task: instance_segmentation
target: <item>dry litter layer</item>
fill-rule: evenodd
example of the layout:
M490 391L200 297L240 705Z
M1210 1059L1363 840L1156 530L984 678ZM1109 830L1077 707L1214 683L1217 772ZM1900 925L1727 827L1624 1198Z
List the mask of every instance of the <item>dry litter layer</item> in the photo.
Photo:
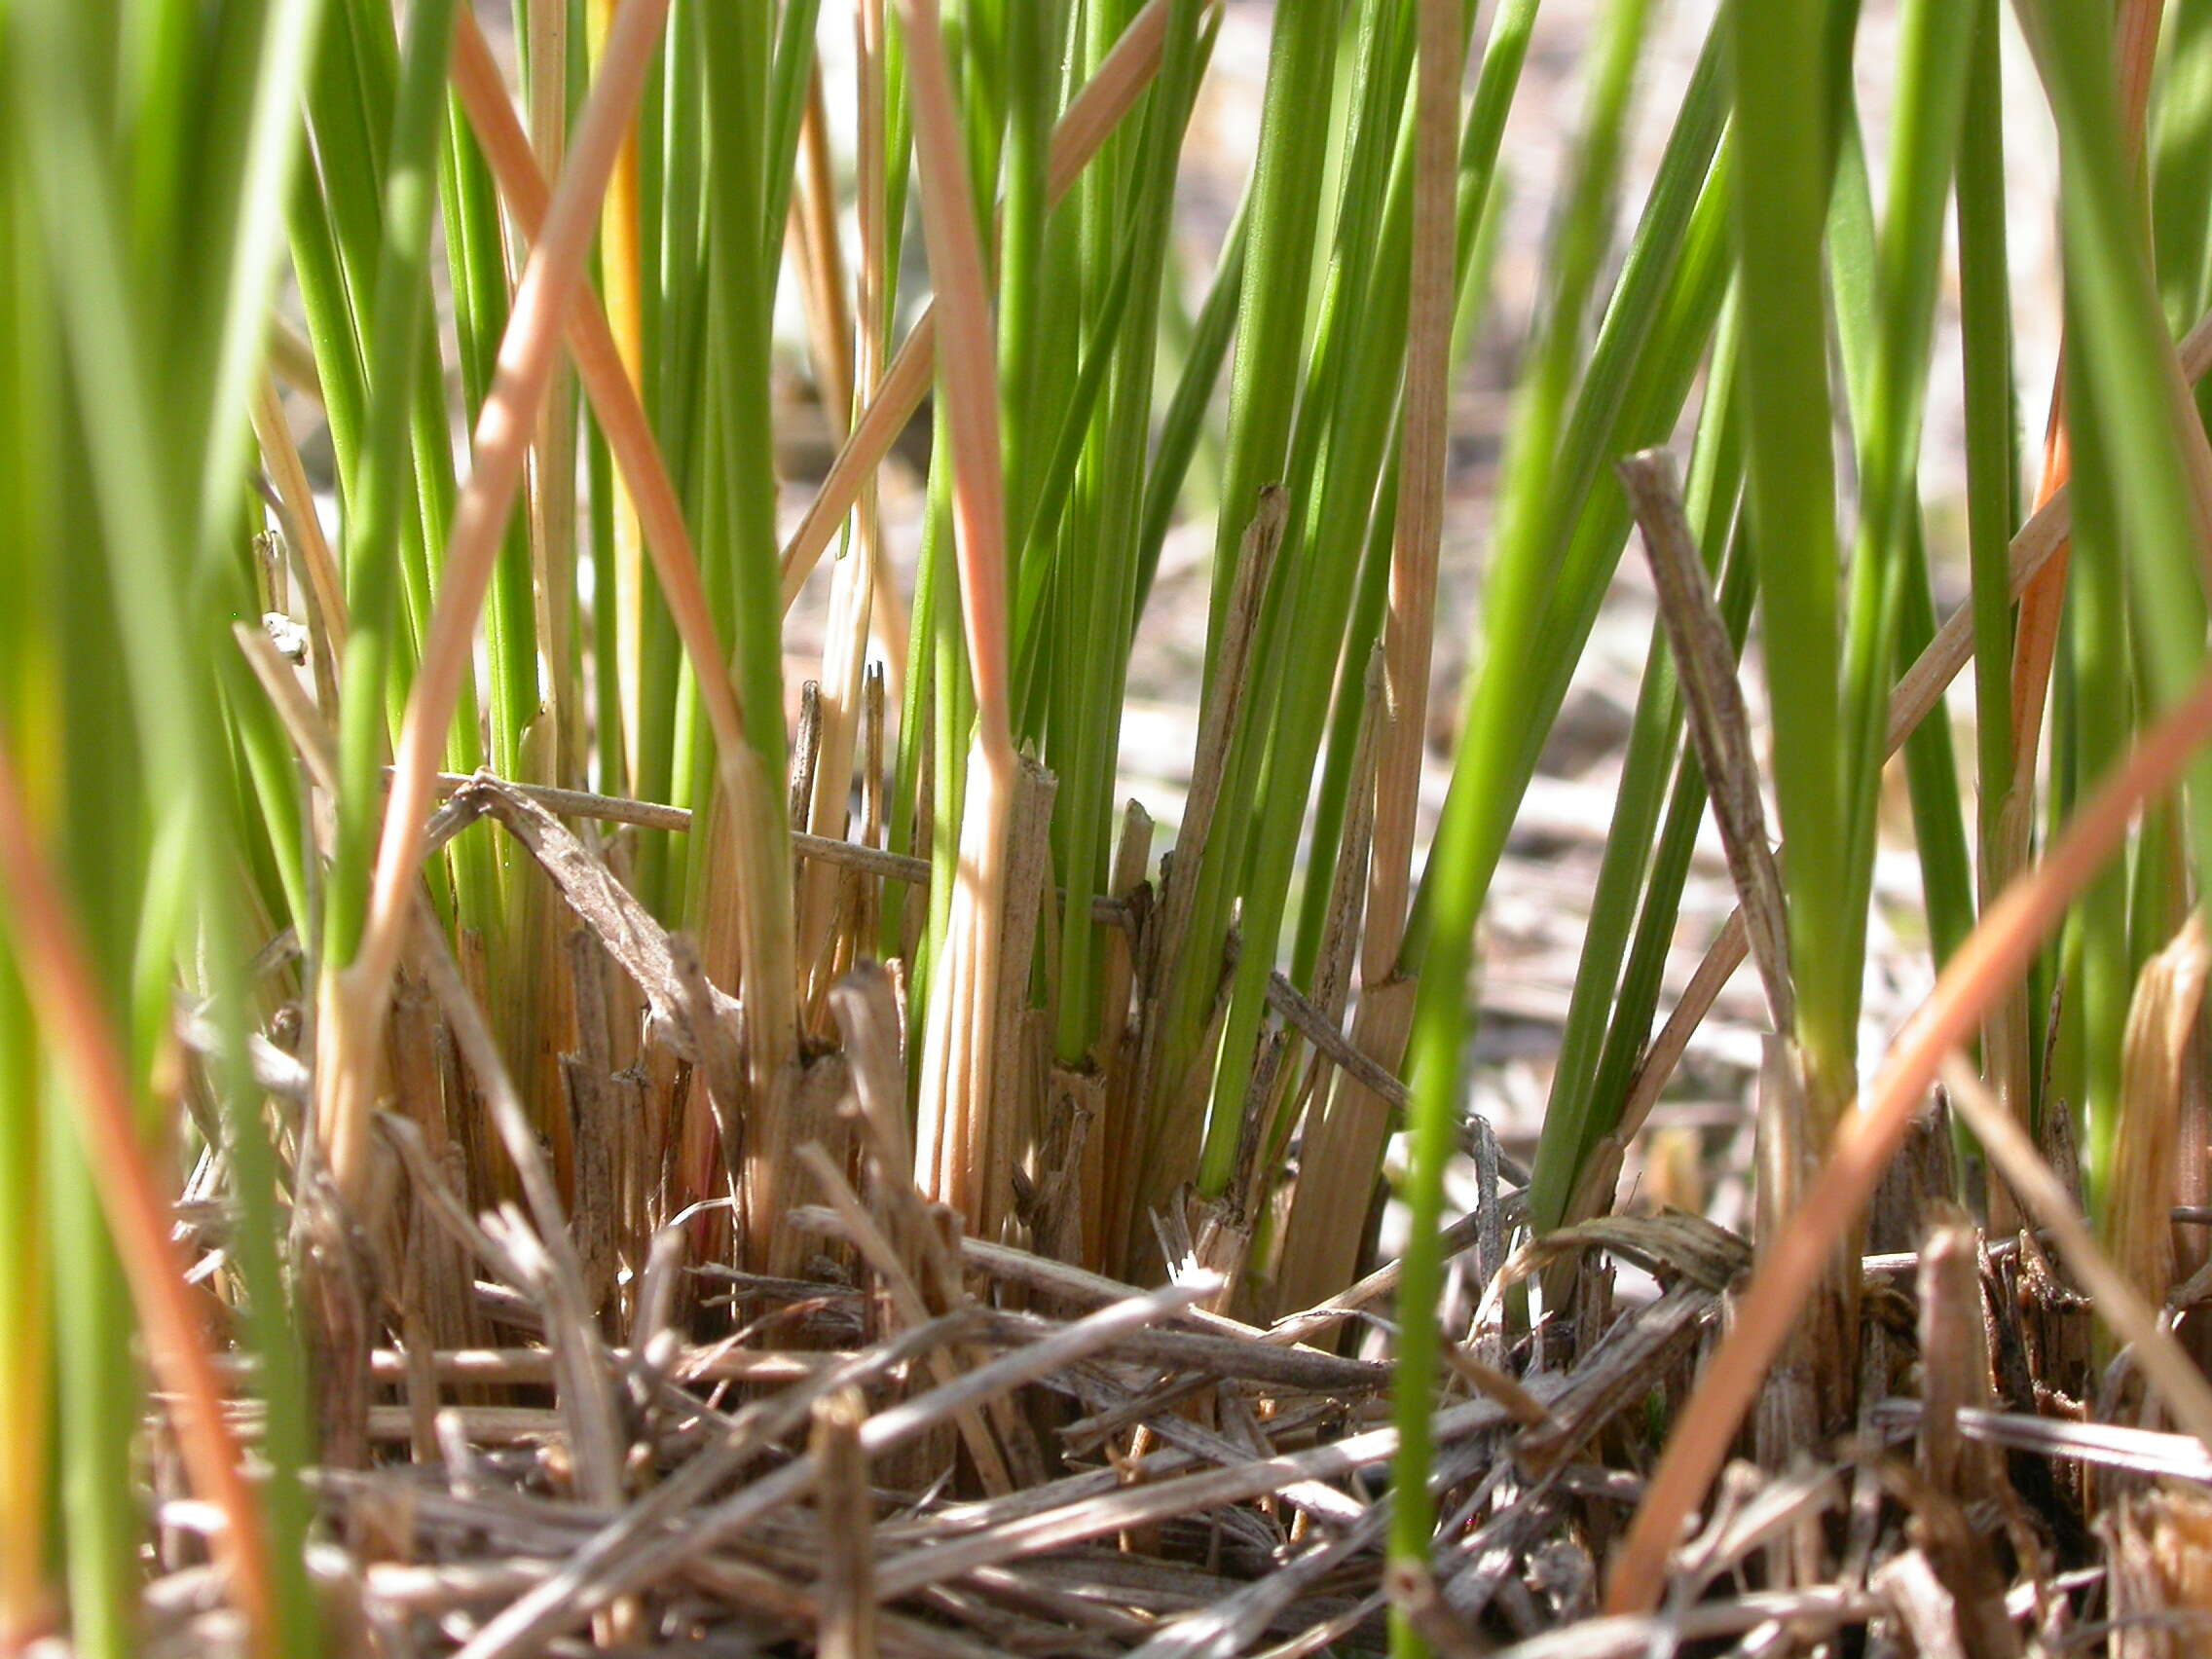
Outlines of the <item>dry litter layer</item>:
M334 1328L407 1332L402 1347L323 1338L319 1395L333 1461L312 1477L327 1524L310 1564L337 1625L362 1653L495 1656L590 1652L1229 1655L1379 1651L1393 1597L1440 1653L1568 1656L1822 1650L1968 1656L2105 1650L2131 1659L2197 1651L2212 1611L2201 1565L2212 1530L2212 1457L2201 1439L2155 1425L2189 1413L2159 1382L2176 1317L2212 1300L2212 1269L2193 1276L2117 1356L2098 1346L2088 1296L2111 1270L2078 1226L2071 1146L1990 1140L2016 1210L2049 1228L1990 1238L1956 1210L1949 1098L1935 1099L1874 1202L1858 1419L1849 1432L1796 1446L1753 1423L1650 1616L1599 1617L1604 1567L1675 1412L1717 1340L1751 1250L1736 1234L1680 1212L1595 1219L1515 1251L1522 1173L1476 1124L1477 1205L1448 1232L1458 1290L1445 1309L1451 1387L1436 1421L1439 1531L1428 1576L1386 1575L1388 1386L1394 1263L1322 1305L1259 1328L1231 1316L1177 1210L1159 1217L1168 1283L1148 1291L960 1231L912 1185L897 984L878 968L856 969L831 994L845 1057L822 1104L859 1151L841 1164L811 1143L796 1153L814 1198L786 1216L807 1273L772 1279L700 1257L696 1213L660 1225L641 1273L608 1276L602 1229L562 1216L537 1143L470 1000L439 951L424 962L432 1048L472 1084L516 1166L519 1198L475 1214L413 1121L381 1117L404 1220L379 1240L317 1234L315 1180L299 1209L302 1235L367 1316ZM452 780L432 839L490 817L518 838L561 891L587 945L636 983L659 1037L711 1076L716 1009L682 940L660 929L552 807L613 818L621 803L550 798L485 777ZM157 1504L163 1573L147 1591L151 1650L192 1655L240 1648L245 1635L196 1537L220 1524L206 1505L176 1497ZM179 1205L178 1230L217 1272L227 1213L206 1164ZM306 1099L307 1070L275 1043L259 1043L256 1069L274 1098ZM903 880L876 852L809 844L802 852ZM1540 1274L1548 1315L1528 1331L1513 1287ZM1961 1077L1957 1109L1987 1136L1989 1108ZM460 1319L485 1346L441 1346L429 1333Z

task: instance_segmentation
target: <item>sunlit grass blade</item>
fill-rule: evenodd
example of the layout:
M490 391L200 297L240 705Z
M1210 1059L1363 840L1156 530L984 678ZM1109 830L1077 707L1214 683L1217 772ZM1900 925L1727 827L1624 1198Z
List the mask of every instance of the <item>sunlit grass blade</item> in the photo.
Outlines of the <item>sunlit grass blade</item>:
M2170 327L2183 327L2202 312L2212 274L2212 17L2199 8L2174 5L2164 39L2151 147L2152 200L2157 273Z
M1216 520L1213 614L1218 615L1262 482L1280 476L1295 406L1296 359L1303 339L1319 194L1310 187L1319 173L1330 124L1313 119L1313 110L1325 107L1335 47L1334 7L1309 5L1287 8L1277 15L1255 166L1234 362L1222 511Z
M766 8L713 8L702 16L703 114L719 161L707 180L708 271L706 408L701 420L707 481L699 511L708 556L704 571L718 635L729 642L739 706L746 712L747 755L723 756L710 723L696 722L691 736L690 799L711 806L707 832L690 837L684 903L710 976L742 982L747 1003L749 1087L761 1118L745 1218L752 1259L763 1260L774 1224L770 1198L780 1173L778 1124L797 1039L786 792L787 765L774 445L768 359L792 151L784 148L778 88L804 69L774 61Z
M387 684L399 683L404 661L393 649L399 615L399 516L408 487L409 440L429 314L427 269L453 12L451 0L420 9L410 20L385 201L385 222L365 341L368 397L363 443L348 498L345 558L350 627L344 674L347 695L341 710L342 800L323 958L333 969L353 959L365 925L371 862L381 815ZM338 1165L350 1171L345 1153Z
M1203 60L1197 4L1182 0L1170 9L1166 42L1140 127L1124 127L1086 172L1079 195L1078 241L1087 270L1121 290L1092 349L1111 352L1096 401L1087 416L1080 486L1066 499L1057 527L1056 634L1051 643L1056 715L1046 732L1045 754L1060 782L1054 841L1065 898L1056 985L1055 1055L1064 1066L1088 1061L1096 1040L1100 935L1088 918L1090 898L1106 876L1130 630L1136 615L1140 490L1152 426L1159 308L1153 301L1169 268L1174 170ZM1112 49L1112 31L1098 26L1090 43L1094 60ZM1018 549L1025 570L1048 555L1045 544Z
M1265 993L1281 933L1331 682L1325 673L1300 673L1291 644L1320 629L1330 659L1341 658L1366 531L1406 370L1407 338L1356 326L1371 310L1394 316L1407 312L1413 249L1413 129L1404 119L1404 99L1374 95L1373 88L1399 84L1413 44L1384 22L1364 43L1363 98L1354 111L1334 253L1288 460L1287 488L1295 505L1280 578L1266 595L1252 689L1231 753L1233 773L1248 779L1256 803L1248 819L1234 817L1208 847L1208 860L1221 874L1208 928L1227 925L1226 897L1236 893L1240 952L1218 1051L1198 1175L1199 1190L1211 1198L1228 1189L1238 1161L1257 1150L1239 1133Z

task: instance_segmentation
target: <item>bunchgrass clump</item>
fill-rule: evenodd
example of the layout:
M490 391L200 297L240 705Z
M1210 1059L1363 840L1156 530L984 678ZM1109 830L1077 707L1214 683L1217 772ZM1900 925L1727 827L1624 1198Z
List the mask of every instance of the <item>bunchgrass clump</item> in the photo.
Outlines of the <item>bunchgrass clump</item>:
M2012 1628L1975 1596L2110 1552L2099 1619L2189 1610L2188 1518L2093 1482L2011 1488L1963 1438L2163 1469L2212 1421L2194 1333L2155 1316L2201 1301L2208 1122L2199 880L2212 858L2206 616L2212 454L2197 380L2212 360L2212 22L2158 0L1897 0L1876 133L1862 130L1858 0L1722 0L1680 85L1655 84L1656 0L1592 3L1531 313L1500 316L1493 277L1540 0L1285 0L1273 9L1249 180L1209 274L1190 279L1184 178L1231 0L21 0L0 11L0 1651L550 1651L807 1643L825 1652L1476 1650L1491 1636L1674 1595L1683 1635L1927 1616L1917 1570L1985 1653ZM1634 531L1658 610L1529 1168L1469 1113L1466 1066L1486 903ZM1759 1090L1753 1236L1626 1202L1621 1174L1701 1019L1748 955L1773 1026ZM1978 1373L1923 1391L1918 1470L1880 1465L1886 1506L1841 1585L1826 1469L1791 1475L1769 1531L1724 1507L1674 1557L1739 1437L1770 1474L1846 1432L1872 1468L1908 1355L1879 1268L1921 1241L1919 1339ZM1186 790L1170 835L1124 794L1123 721L1175 527L1211 548ZM2029 100L2056 129L2064 350L2036 468L2022 433L2009 151ZM1513 384L1472 619L1438 606L1455 465L1453 388L1476 341L1508 339ZM1906 794L1936 992L1902 1030L1862 1043L1886 786ZM1740 907L1685 985L1666 972L1709 805ZM1983 1219L2005 1362L1990 1377L1961 1204ZM797 381L834 450L819 479L785 465ZM1962 447L1964 511L1939 514L1920 472L1933 437ZM2002 1494L1981 1577L1935 1545ZM1657 1275L1657 1295L1618 1300L1601 1250ZM1700 1370L1697 1344L1749 1264L1728 1334ZM1944 689L1972 681L1972 740L1955 743ZM2056 1422L2068 1395L2127 1441ZM1737 1569L1775 1601L1705 1596ZM1466 654L1456 720L1434 682Z

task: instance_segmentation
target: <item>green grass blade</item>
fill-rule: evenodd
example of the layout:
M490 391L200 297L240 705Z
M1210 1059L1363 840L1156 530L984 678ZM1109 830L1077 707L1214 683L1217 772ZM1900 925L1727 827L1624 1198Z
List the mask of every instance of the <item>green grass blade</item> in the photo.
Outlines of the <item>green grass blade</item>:
M1462 854L1475 859L1478 909L1548 728L1564 697L1629 530L1629 513L1623 493L1604 477L1604 458L1665 441L1686 397L1716 318L1727 278L1726 252L1734 146L1720 143L1725 99L1715 36L1682 106L1560 438L1551 474L1530 474L1547 498L1518 511L1511 565L1501 558L1485 609L1486 651L1471 683L1450 790L1482 802ZM1406 940L1409 962L1419 965L1444 918L1435 894L1436 856L1432 853Z
M2127 161L2113 77L2111 21L2094 10L2025 0L2021 8L2060 135L2061 229L2068 292L2068 394L2074 439L2077 544L2074 571L2074 726L2098 745L2118 738L2131 687L2123 644L2133 635L2160 708L2169 706L2201 672L2206 609L2200 581L2205 524L2182 433L2195 414L2179 380L2151 265L2139 173ZM2083 911L2086 1021L2093 1176L2108 1164L2092 1151L2111 1120L2095 1115L2095 1102L2111 1096L2122 1011L2116 1014L2094 987L2125 972L2125 879L2109 871L2094 887ZM2199 872L2212 858L2212 768L2200 758L2190 774L2190 844ZM2086 777L2102 774L2102 756L2083 752L2074 761ZM2201 467L2201 432L2188 439Z
M1670 942L1704 794L1696 757L1682 742L1683 705L1664 629L1655 621L1627 750L1531 1174L1529 1220L1538 1235L1561 1224L1591 1149L1616 1124L1626 1079L1606 1076L1617 1032L1635 1031L1638 1050L1647 1033L1657 991L1657 974L1643 975L1643 959ZM1717 349L1693 453L1685 505L1700 547L1713 565L1728 542L1742 487L1743 438L1731 318ZM1721 608L1740 631L1741 619L1730 610L1747 585L1743 559L1732 559L1719 583ZM1677 810L1687 792L1688 812Z
M1217 519L1212 616L1221 615L1236 556L1264 482L1282 476L1296 396L1297 359L1304 336L1319 203L1311 182L1320 175L1330 125L1312 115L1327 106L1337 37L1338 0L1292 0L1277 12L1256 159L1234 359L1222 510ZM1215 646L1209 625L1208 661Z
M2154 246L2160 293L2171 328L2188 328L2203 313L2208 291L2212 291L2212 11L2187 5L2170 7L2153 118L2151 154Z
M1946 210L1961 130L1974 20L1972 9L1942 0L1915 0L1900 17L1898 85L1883 224L1875 239L1866 211L1862 168L1840 167L1834 226L1839 330L1859 441L1861 525L1851 571L1851 607L1846 630L1845 701L1852 750L1846 760L1854 904L1862 908L1871 886L1876 793L1886 754L1890 685L1935 631L1918 523L1917 463ZM1947 731L1940 718L1927 721L1908 743L1906 760L1920 845L1931 935L1939 963L1972 925L1972 886ZM1863 942L1857 961L1847 965L1854 1012ZM1847 126L1845 160L1857 154Z
M394 670L392 635L396 627L399 521L408 482L409 445L429 310L427 275L435 177L445 111L446 67L452 39L453 0L431 0L411 15L386 186L385 220L366 351L369 396L364 442L347 513L345 564L350 630L347 645L340 741L342 776L338 840L327 916L326 960L334 965L351 961L365 920L371 866L382 819L387 684Z
M1777 0L1729 8L1739 141L1758 162L1758 189L1739 192L1737 210L1745 316L1744 378L1748 402L1750 499L1770 667L1767 677L1775 738L1772 776L1783 833L1790 848L1787 878L1800 1042L1806 1053L1817 1124L1831 1119L1851 1093L1862 925L1851 908L1841 691L1839 579L1823 248L1835 143L1826 106L1830 7L1825 0Z

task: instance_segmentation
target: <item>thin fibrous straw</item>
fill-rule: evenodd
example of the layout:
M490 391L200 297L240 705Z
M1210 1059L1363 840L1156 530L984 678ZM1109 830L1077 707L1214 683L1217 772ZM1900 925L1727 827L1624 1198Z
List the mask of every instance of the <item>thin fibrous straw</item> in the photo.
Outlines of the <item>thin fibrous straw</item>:
M342 1194L351 1200L361 1195L387 988L398 960L423 855L423 828L438 759L471 659L471 645L497 552L518 489L535 417L549 389L562 328L588 274L586 256L614 156L639 96L670 0L628 0L610 34L604 64L561 182L518 290L498 355L498 370L473 433L474 466L458 506L420 669L406 711L378 849L367 927L355 960L340 970L317 1074L331 1167Z
M669 1513L669 1500L684 1494L690 1470L720 1476L729 1472L730 1452L712 1445L688 1464L576 1549L559 1570L488 1620L460 1650L460 1659L515 1659L580 1622L591 1610L619 1594L664 1579L803 1494L814 1480L812 1465L803 1459L788 1463L718 1501L692 1510L683 1526L646 1530L646 1524ZM1216 1274L1201 1273L1107 1307L869 1417L860 1429L861 1451L877 1458L916 1440L970 1408L991 1402L1124 1341L1129 1334L1174 1315L1223 1288ZM821 1395L848 1381L860 1385L870 1379L858 1374L871 1360L885 1370L898 1347L880 1344L877 1350L830 1375ZM941 1319L905 1335L915 1353L940 1343L950 1320ZM879 1586L879 1602L911 1593Z
M1952 1107L1981 1142L1992 1163L2027 1210L2051 1232L2066 1262L2086 1290L2092 1310L2132 1347L2137 1368L2177 1424L2212 1449L2212 1385L2151 1304L2097 1243L2069 1192L2010 1113L2005 1111L1955 1049L1940 1064Z
M940 324L935 302L920 313L784 551L784 606L789 608L859 498L862 485L874 472L930 389ZM1048 167L1047 205L1055 206L1124 115L1136 104L1161 62L1171 0L1151 0L1122 33L1115 47L1068 107L1055 127Z
M1413 216L1401 486L1394 530L1384 646L1386 720L1378 761L1363 982L1372 991L1355 1025L1355 1040L1396 1070L1412 1029L1414 990L1397 969L1406 921L1406 893L1425 735L1427 676L1449 422L1448 388L1456 238L1454 203L1458 97L1464 63L1461 30L1468 9L1453 0L1422 0L1418 8ZM1402 1327L1392 1407L1402 1438L1387 1560L1393 1576L1426 1571L1435 1519L1428 1486L1438 1357L1448 1344L1426 1307L1414 1307ZM1413 1221L1412 1284L1436 1274L1435 1235L1443 1185L1436 1102L1419 1090L1408 1117L1411 1156L1404 1198ZM1353 1158L1372 1157L1382 1146L1372 1102L1347 1093L1336 1126ZM1390 1641L1393 1651L1419 1651L1427 1644L1395 1604ZM1312 1218L1334 1230L1348 1217ZM1446 978L1464 976L1464 966L1437 971ZM1342 1259L1329 1265L1332 1279L1346 1267Z
M171 1204L161 1191L139 1133L120 1039L110 1023L81 940L39 847L8 737L0 733L0 892L5 892L24 986L45 1031L76 1079L74 1120L161 1387L176 1402L173 1417L179 1449L194 1487L225 1516L218 1543L259 1653L270 1659L281 1652L270 1549L259 1500L247 1484L225 1414L223 1388L186 1280L186 1263L171 1235Z
M853 1191L839 1168L815 1141L797 1148L796 1161L807 1169L831 1212L838 1216L861 1258L881 1280L883 1298L903 1324L917 1329L931 1317L920 1274L926 1271L918 1261L911 1267L887 1230ZM1014 1489L1004 1456L979 1411L967 1410L955 1415L955 1423L986 1492L1001 1496ZM972 1365L975 1356L940 1347L923 1360L940 1384L950 1382ZM928 1248L920 1228L930 1225L925 1218L908 1235L908 1250ZM892 1179L906 1180L906 1170L901 1169Z
M1630 1091L1624 1121L1637 1120L1655 1101L1695 1030L1745 955L1747 944L1741 911L1736 911L1714 940L1665 1026L1645 1051ZM1885 753L1892 756L1939 703L1946 688L1972 655L1972 606L1964 603L1952 612L1892 691ZM2066 549L2070 526L2070 493L2057 488L2013 537L2010 547L2010 590L2022 599L2031 581ZM2207 314L2182 340L2175 354L2185 376L2194 382L2212 368L2212 314Z
M1221 692L1202 701L1191 783L1186 796L1175 855L1164 879L1154 947L1158 972L1163 982L1178 970L1194 908L1198 871L1227 774L1226 751L1249 679L1245 668L1258 633L1260 614L1288 520L1288 500L1279 486L1263 487L1241 543L1222 630L1222 643L1215 682ZM1145 1092L1148 1098L1154 1082L1148 1080Z
M1196 912L1198 882L1216 807L1228 774L1224 758L1252 679L1246 667L1257 637L1262 608L1288 520L1288 500L1279 485L1263 486L1240 545L1228 605L1222 613L1221 640L1211 695L1202 698L1192 772L1174 855L1168 863L1145 951L1154 983L1143 994L1164 1001L1175 993L1180 976L1204 972L1184 948ZM1141 1232L1148 1197L1129 1190L1139 1171L1171 1168L1174 1161L1163 1153L1164 1139L1181 1129L1166 1103L1174 1083L1167 1072L1182 1056L1170 1057L1156 1028L1139 1048L1139 1068L1131 1086L1139 1113L1138 1129L1149 1138L1141 1155L1120 1163L1112 1211L1116 1224Z
M1461 6L1455 0L1422 0L1418 16L1412 221L1401 475L1394 528L1383 648L1384 719L1375 778L1373 837L1361 978L1374 985L1394 973L1405 928L1419 783L1425 746L1434 604L1449 433L1449 389L1456 246L1456 193L1459 80L1464 55Z
M2146 730L2125 761L2082 807L2042 862L2010 885L1953 955L1928 1001L1899 1034L1871 1087L1866 1106L1841 1123L1830 1156L1790 1224L1782 1230L1738 1308L1736 1323L1709 1363L1676 1427L1613 1568L1606 1611L1626 1614L1651 1609L1664 1581L1668 1555L1689 1512L1706 1492L1806 1296L1862 1211L1947 1054L1972 1038L1989 1008L2011 988L2077 895L2122 844L2133 817L2142 806L2173 786L2198 747L2212 735L2212 672L2207 672L2187 696Z
M1316 1049L1319 1053L1397 1112L1407 1103L1404 1084L1343 1035L1329 1014L1298 991L1286 974L1272 971L1265 992L1268 1006ZM689 809L557 788L498 781L561 817L579 817L680 833L691 831L696 821ZM888 851L875 845L793 831L790 837L793 855L800 860L818 862L880 881L924 887L933 877L929 861ZM238 635L265 686L283 674L265 635L239 623ZM1094 923L1129 934L1136 925L1127 900L1103 892L1092 896L1089 914ZM439 795L450 796L477 781L470 775L440 772L434 783ZM298 720L285 721L297 740ZM1064 903L1065 891L1054 889L1054 898Z
M268 325L267 354L269 365L275 373L295 390L320 406L323 398L313 348L301 332L282 316L271 316Z
M1918 1348L1921 1356L1921 1413L1916 1457L1917 1468L1938 1491L1970 1500L1998 1486L2002 1466L1988 1448L1969 1445L1960 1428L1961 1410L1986 1410L1992 1406L1990 1346L1983 1309L1978 1232L1964 1213L1940 1200L1921 1239L1916 1276Z
M561 817L577 817L682 833L694 829L698 821L690 809L500 779L499 783L532 799ZM873 845L793 832L791 837L794 856L825 861L879 879L914 886L926 885L933 876L928 860L895 853ZM1127 903L1109 895L1093 894L1090 916L1097 923L1127 930L1134 926ZM441 797L453 795L475 781L475 775L440 772L433 787ZM267 638L240 623L239 630L267 644ZM1386 1079L1384 1087L1397 1087Z
M569 1421L582 1487L605 1497L613 1493L619 1475L607 1425L611 1421L597 1360L579 1358L574 1339L591 1343L582 1307L581 1271L552 1176L503 1060L442 939L432 932L426 899L417 896L423 923L409 940L412 968L427 983L505 1148L536 1225L537 1244L545 1266L541 1284L555 1341L553 1360L561 1407ZM327 728L264 633L239 622L233 632L313 782L326 791L336 788L338 768Z
M2033 781L2045 704L2055 654L2069 561L2069 544L2062 538L2020 594L2014 645L2011 709L2015 790L2023 776ZM2046 427L2043 468L2037 491L2036 510L2039 514L2065 486L2071 471L2071 452L2063 417L2062 378L2054 383ZM2014 858L2024 854L2024 825L2022 845L2014 851Z

